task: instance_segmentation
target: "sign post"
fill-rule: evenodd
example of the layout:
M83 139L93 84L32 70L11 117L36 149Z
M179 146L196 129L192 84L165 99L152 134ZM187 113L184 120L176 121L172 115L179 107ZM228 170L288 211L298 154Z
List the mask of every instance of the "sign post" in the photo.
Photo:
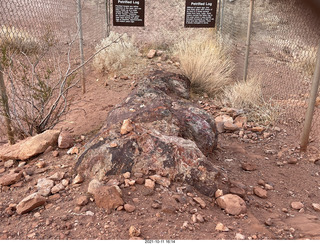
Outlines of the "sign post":
M217 4L217 0L186 0L185 15L185 27L190 28L215 28L216 16Z
M113 25L116 26L144 26L145 4L145 0L114 0L113 3Z

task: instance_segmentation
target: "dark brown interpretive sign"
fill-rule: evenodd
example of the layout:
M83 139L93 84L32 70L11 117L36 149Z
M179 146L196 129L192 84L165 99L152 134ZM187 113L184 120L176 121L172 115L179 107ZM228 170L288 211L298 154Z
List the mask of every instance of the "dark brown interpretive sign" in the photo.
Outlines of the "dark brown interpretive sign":
M113 25L116 26L144 26L145 4L145 0L113 0Z
M198 28L214 28L215 26L216 15L217 5L217 0L186 0L185 17L185 27Z

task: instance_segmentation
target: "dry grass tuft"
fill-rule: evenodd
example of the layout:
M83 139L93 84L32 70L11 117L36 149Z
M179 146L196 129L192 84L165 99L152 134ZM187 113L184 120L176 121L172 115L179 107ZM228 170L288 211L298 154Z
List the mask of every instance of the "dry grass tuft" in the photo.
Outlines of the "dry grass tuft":
M224 88L232 83L231 75L234 69L234 65L232 61L228 56L225 50L220 44L217 38L214 34L207 32L206 35L196 35L191 38L183 39L173 46L173 55L177 57L180 61L182 71L191 81L196 90L204 91L209 95L214 96L219 95L224 89Z
M261 86L261 78L257 77L253 77L244 82L238 82L231 86L225 89L224 93L225 101L233 107L239 109L243 109L246 113L249 121L253 121L258 123L269 124L275 122L279 115L280 108L274 103L265 101L263 97Z
M137 59L138 55L138 50L134 44L131 38L130 39L126 33L121 35L111 31L110 36L102 40L100 44L96 46L96 51L106 46L110 46L103 50L94 58L93 65L96 70L108 73L111 72L119 71L124 68L129 64L132 64Z
M39 40L38 40L34 37L28 33L22 30L18 29L14 27L8 27L3 25L1 26L0 27L0 45L1 49L10 50L11 52L14 51L22 52L26 54L30 54L37 53L40 47L39 46Z

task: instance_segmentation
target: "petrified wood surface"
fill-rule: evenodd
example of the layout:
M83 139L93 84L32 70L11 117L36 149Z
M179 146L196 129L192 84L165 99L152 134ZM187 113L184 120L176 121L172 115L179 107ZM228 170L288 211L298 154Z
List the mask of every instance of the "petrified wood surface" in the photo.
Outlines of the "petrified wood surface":
M155 173L168 176L172 180L184 181L193 186L206 195L212 196L216 189L216 183L219 171L207 158L214 150L217 144L217 133L215 123L212 117L189 101L190 95L190 80L180 75L159 71L157 71L143 79L131 93L124 102L115 107L109 114L103 127L95 138L86 145L76 164L76 169L90 178L102 179L106 175L112 175L130 172ZM128 128L121 128L125 119Z

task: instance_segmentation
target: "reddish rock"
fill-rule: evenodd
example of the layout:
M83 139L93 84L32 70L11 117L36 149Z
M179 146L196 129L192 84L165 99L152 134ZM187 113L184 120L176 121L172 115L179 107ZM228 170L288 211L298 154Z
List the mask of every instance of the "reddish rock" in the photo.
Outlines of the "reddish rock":
M155 49L151 49L151 51L150 49L147 55L147 58L151 59L155 57L157 51Z
M76 205L79 206L84 206L88 204L89 200L88 196L81 196L77 198L76 201Z
M45 204L46 200L45 198L38 193L34 193L25 198L21 201L19 203L16 207L16 210L18 214L24 214L29 212L36 208Z
M206 206L206 204L202 198L198 197L194 197L193 200L197 202L199 205L200 203L200 207L202 208L205 208Z
M153 176L149 176L149 178L156 182L156 183L161 185L165 187L169 187L171 183L169 179L165 177L163 177L159 175L151 175Z
M124 204L124 202L119 191L116 186L101 186L95 190L94 194L94 198L97 206L105 209L109 211L113 210Z
M258 186L257 186L253 188L253 191L255 195L261 198L267 198L267 191Z
M155 187L155 182L154 181L150 179L146 179L145 182L145 186L151 189L154 189Z
M41 134L35 135L37 136L27 138L13 145L5 145L0 147L0 159L5 160L13 159L22 160L26 160L32 157L44 152L49 146L56 146L57 142L60 131L52 130L47 130Z
M246 191L244 189L236 187L232 187L231 189L230 187L230 193L233 194L237 195L241 197L244 197L246 195Z
M141 233L140 229L137 228L133 226L130 226L129 231L129 236L132 237L138 237L142 234Z
M74 144L74 140L72 135L67 131L62 131L59 136L58 139L58 147L62 149L66 149L71 148Z
M0 185L4 186L8 186L16 183L21 180L23 174L21 173L23 172L18 172L20 173L13 173L6 175L2 176L0 179Z
M132 131L133 129L132 121L129 119L125 119L127 120L124 120L120 130L120 132L123 136L124 135Z
M257 169L257 167L255 163L251 162L245 162L247 163L242 163L241 165L242 169L246 170L247 171L253 171Z
M57 150L53 151L52 152L52 156L54 157L58 157L59 155L59 151L55 151Z
M239 130L239 127L237 125L230 122L225 122L224 125L224 129L228 131L235 131Z
M291 205L292 208L296 210L300 210L300 209L304 208L304 204L301 202L292 202Z
M233 215L237 215L241 214L246 213L247 210L245 202L243 199L236 195L231 194L227 194L216 199L217 204L229 214Z
M124 207L125 210L130 213L135 211L135 209L136 209L134 205L129 204L125 204Z

